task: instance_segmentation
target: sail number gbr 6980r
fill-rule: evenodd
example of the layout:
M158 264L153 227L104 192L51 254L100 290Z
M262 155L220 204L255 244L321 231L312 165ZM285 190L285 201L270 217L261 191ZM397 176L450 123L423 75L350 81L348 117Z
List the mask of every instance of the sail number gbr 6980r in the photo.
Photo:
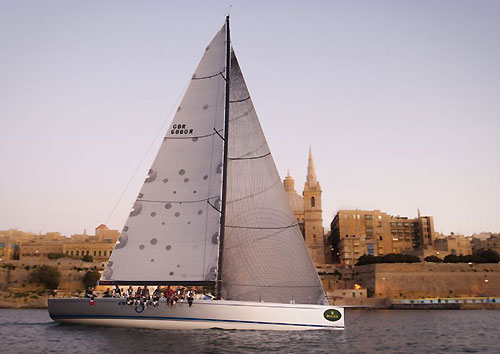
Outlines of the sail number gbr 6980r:
M183 134L191 134L193 133L193 129L189 129L186 125L187 124L174 124L171 129L170 133L174 135Z

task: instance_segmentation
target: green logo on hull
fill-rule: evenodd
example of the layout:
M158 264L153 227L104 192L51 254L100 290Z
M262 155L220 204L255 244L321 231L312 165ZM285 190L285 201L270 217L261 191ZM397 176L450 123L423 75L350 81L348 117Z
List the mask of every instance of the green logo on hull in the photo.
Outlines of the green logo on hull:
M336 321L340 320L342 316L340 312L337 310L333 309L329 309L325 311L323 315L326 320L331 321Z

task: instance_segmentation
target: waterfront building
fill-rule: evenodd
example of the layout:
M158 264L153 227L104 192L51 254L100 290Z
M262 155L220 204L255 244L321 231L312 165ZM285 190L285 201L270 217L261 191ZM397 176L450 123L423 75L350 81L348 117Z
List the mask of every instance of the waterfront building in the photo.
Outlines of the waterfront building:
M13 229L9 230L0 230L0 261L10 260L14 260L19 258L19 245L23 242L25 242L36 239L38 237L36 234L25 232L18 230Z
M473 235L471 240L472 246L474 252L481 249L491 249L495 251L500 255L500 234L496 233L482 233L482 237L478 237L475 235Z
M443 258L448 255L457 255L455 256L464 255L470 255L473 253L472 250L471 237L466 237L463 235L454 234L453 231L450 235L436 238L434 244L435 255L441 258Z
M302 196L296 192L293 179L288 171L286 178L282 181L286 192L289 202L304 238L310 255L313 261L316 266L327 262L329 257L328 247L326 247L326 239L323 226L321 197L322 193L321 187L317 178L311 148L309 148L309 152L307 174Z
M433 248L435 236L433 216L421 216L419 211L417 217L412 219L400 216L392 216L379 210L368 211L362 210L339 210L331 223L331 231L327 242L333 248L333 262L348 266L355 265L358 258L365 254L376 256L392 253L415 253L418 249Z
M92 256L93 261L106 261L110 256L119 235L118 230L111 230L102 224L96 228L95 235L79 234L73 235L69 238L62 236L58 233L48 233L45 235L40 235L37 239L33 239L19 244L19 252L20 260L47 259L51 259L65 257L76 259L81 259L85 256Z

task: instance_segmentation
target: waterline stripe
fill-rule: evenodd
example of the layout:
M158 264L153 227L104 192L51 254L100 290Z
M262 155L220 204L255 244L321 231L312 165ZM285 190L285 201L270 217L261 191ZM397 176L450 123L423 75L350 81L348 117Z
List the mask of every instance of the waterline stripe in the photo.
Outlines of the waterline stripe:
M77 318L86 319L123 319L146 320L166 320L181 321L222 322L235 323L256 324L273 325L296 326L308 327L329 328L345 328L342 326L322 325L310 324L285 323L256 321L234 320L219 319L199 318L173 317L144 316L132 316L110 315L51 315L52 319L56 320L59 319L79 319Z

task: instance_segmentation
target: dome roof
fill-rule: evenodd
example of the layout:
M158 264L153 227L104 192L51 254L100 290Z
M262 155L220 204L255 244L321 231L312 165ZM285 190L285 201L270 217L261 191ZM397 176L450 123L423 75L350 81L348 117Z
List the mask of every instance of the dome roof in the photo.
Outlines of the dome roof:
M304 205L303 198L294 191L289 191L286 193L289 201L289 203L295 213L303 213L304 211Z

